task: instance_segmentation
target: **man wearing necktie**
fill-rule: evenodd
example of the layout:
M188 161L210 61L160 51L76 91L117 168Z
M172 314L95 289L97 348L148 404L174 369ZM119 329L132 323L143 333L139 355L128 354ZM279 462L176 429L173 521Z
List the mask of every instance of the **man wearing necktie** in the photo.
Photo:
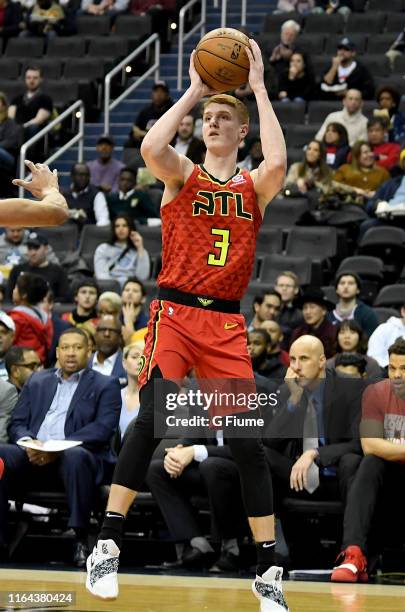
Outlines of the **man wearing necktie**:
M289 520L283 509L283 502L286 497L300 497L304 499L331 500L344 500L362 456L358 428L361 410L361 396L365 384L363 380L339 378L334 370L326 370L326 359L322 342L314 336L305 335L296 340L290 347L290 366L286 374L285 383L280 390L278 410L265 434L266 454L272 470L275 492L275 500L281 516L287 539L293 539L293 532L298 522ZM302 541L302 532L296 534Z

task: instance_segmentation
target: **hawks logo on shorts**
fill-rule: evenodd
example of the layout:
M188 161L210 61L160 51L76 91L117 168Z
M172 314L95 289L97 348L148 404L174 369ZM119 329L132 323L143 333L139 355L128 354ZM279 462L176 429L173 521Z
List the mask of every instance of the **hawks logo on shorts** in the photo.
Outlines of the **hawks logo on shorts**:
M139 363L137 373L138 378L141 374L146 364L146 359L145 355L141 355L139 359Z

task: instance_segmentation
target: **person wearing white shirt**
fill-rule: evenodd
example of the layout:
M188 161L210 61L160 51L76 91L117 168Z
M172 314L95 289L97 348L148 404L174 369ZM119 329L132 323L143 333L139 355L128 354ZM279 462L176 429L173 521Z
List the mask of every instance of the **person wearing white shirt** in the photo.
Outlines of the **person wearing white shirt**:
M353 89L349 89L346 93L343 102L343 109L329 114L325 119L321 127L315 136L315 140L322 141L327 127L329 124L334 122L342 124L346 129L348 133L349 145L353 146L357 140L368 140L367 135L367 124L368 120L362 112L362 95L360 91Z

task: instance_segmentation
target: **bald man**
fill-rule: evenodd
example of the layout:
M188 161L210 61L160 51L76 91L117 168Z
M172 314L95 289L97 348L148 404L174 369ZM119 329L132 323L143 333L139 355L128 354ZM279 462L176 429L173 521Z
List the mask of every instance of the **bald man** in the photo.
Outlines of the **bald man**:
M0 200L0 226L13 227L52 226L64 223L68 218L68 209L66 201L59 191L57 173L55 169L52 173L47 165L41 164L34 164L27 160L26 164L32 175L32 181L27 181L20 179L14 179L13 184L17 186L21 186L41 201L37 202L23 198L13 198Z
M314 336L303 335L290 346L290 364L285 377L285 383L280 390L279 409L271 424L264 441L267 458L270 464L273 478L276 506L279 510L291 554L296 555L306 551L302 543L303 531L296 520L292 521L283 509L282 500L287 497L321 500L344 500L362 457L358 428L361 411L361 397L365 384L363 380L339 379L334 371L326 369L326 359L322 342ZM297 562L303 562L304 558L296 556Z

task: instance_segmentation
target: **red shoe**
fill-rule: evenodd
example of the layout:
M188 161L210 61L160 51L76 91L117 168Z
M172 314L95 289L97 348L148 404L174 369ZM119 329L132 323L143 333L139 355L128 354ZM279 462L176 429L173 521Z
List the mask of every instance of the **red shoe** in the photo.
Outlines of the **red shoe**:
M343 582L347 583L366 582L368 581L367 566L367 559L363 554L359 546L354 545L348 547L343 551L342 551L335 562L340 564L336 566L333 571L331 577L331 582Z

